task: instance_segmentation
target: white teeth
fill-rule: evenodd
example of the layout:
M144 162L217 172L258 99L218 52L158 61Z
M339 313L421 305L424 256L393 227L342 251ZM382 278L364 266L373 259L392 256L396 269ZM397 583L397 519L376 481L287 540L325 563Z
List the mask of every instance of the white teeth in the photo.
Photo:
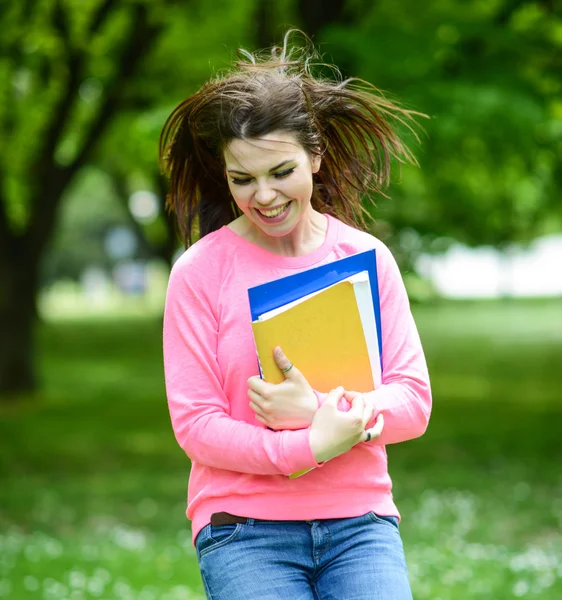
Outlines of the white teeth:
M267 211L258 209L261 214L267 217L271 218L277 216L283 212L285 210L289 203L287 203L275 209L270 211Z

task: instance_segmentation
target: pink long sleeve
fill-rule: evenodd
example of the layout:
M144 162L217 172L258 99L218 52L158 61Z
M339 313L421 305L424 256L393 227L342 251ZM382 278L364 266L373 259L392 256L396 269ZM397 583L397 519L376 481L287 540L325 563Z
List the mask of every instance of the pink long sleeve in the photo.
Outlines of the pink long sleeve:
M384 427L382 435L369 444L376 445L384 445L402 442L421 436L426 430L430 417L432 401L428 370L420 339L410 309L407 293L398 267L388 248L381 244L377 249L377 268L379 283L383 353L382 357L383 367L382 384L374 391L364 394L365 399L374 405L376 410L373 419L367 426L372 427L378 414L382 412L384 417ZM339 405L340 410L346 411L350 409L350 404L343 398ZM327 395L317 393L320 406Z
M377 249L380 290L382 342L383 382L375 391L366 394L366 399L374 404L377 412L383 412L385 424L382 435L373 443L383 445L401 442L421 436L426 430L430 416L432 400L426 361L415 323L411 313L407 293L396 262L386 247L382 246Z
M175 264L170 277L164 319L164 361L167 399L176 440L192 461L189 484L187 515L192 521L193 538L210 521L211 513L222 511L260 519L307 520L358 516L371 510L380 515L400 515L392 499L392 484L388 471L385 444L406 440L422 434L427 424L431 402L426 364L398 268L388 249L376 238L328 217L328 230L323 245L305 256L289 257L275 255L252 244L225 227L206 236L191 247ZM257 421L249 405L247 379L259 373L252 331L247 291L250 287L372 248L376 250L380 289L383 345L383 384L366 396L385 417L385 430L380 439L367 444L358 444L348 452L296 479L287 478L288 474L318 466L310 450L308 429L297 431L270 431Z
M198 264L185 265L185 261L172 270L167 296L164 320L164 359L168 396L172 423L178 443L193 461L207 466L247 473L288 475L299 470L317 466L308 443L309 430L276 432L234 419L229 414L231 402L247 400L227 398L221 384L221 376L216 356L218 324L210 299L204 289L197 290L197 283L204 281L206 289L213 290L211 275Z

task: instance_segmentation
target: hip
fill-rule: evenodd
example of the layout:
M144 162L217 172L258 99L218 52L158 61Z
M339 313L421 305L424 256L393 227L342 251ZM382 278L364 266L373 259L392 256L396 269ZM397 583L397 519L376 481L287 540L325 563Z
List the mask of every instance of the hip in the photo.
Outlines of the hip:
M397 517L392 515L380 515L370 511L357 517L300 521L258 521L250 518L245 522L217 525L207 524L198 534L195 545L200 568L208 597L213 599L236 598L296 597L309 598L380 598L372 592L376 589L382 598L409 599L410 595L405 558ZM262 575L256 580L257 571Z

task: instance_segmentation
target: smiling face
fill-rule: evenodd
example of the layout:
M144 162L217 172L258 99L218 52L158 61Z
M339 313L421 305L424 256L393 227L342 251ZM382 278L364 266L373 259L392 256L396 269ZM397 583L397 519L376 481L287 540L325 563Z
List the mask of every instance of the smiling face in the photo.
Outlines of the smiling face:
M257 139L247 140L235 139L230 142L224 152L226 174L230 191L236 204L251 224L255 234L261 236L281 237L290 235L296 229L305 227L314 216L310 201L313 189L312 175L320 169L320 157L310 156L292 134L284 132L274 132Z

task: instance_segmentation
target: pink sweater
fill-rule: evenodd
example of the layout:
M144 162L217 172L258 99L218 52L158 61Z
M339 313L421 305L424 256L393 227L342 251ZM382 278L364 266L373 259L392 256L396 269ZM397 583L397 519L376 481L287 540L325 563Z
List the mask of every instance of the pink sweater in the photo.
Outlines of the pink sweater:
M166 387L171 419L177 441L192 461L188 493L187 515L192 521L193 541L202 527L209 523L211 513L223 511L247 517L277 520L309 520L359 516L372 510L381 515L399 515L392 497L385 445L418 437L425 432L430 414L431 396L426 362L399 270L389 250L377 239L329 217L325 242L312 253L297 257L280 256L253 245L225 227L206 236L188 249L175 263L170 276L164 319L164 359ZM384 371L382 385L366 396L386 418L382 437L369 443L360 443L347 453L337 457L297 479L289 479L287 475L306 468L318 467L309 447L309 429L278 431L269 430L255 419L247 394L247 379L259 373L251 327L247 288L372 248L376 249L380 292Z

